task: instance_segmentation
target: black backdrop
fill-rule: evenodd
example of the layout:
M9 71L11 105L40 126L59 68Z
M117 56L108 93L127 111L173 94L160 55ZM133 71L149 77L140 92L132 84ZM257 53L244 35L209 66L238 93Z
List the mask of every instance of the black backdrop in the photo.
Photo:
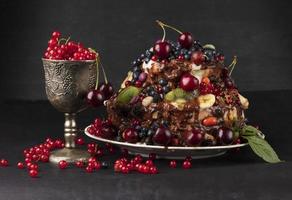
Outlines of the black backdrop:
M100 51L106 69L113 84L117 87L130 67L130 62L161 36L161 31L153 21L160 19L185 31L189 31L203 43L212 43L226 55L228 62L234 54L239 57L239 63L234 73L234 77L240 89L245 91L254 90L271 90L292 89L292 65L291 49L292 41L291 10L292 1L271 1L263 0L245 1L227 0L223 1L209 0L185 0L181 1L159 0L136 1L124 0L120 1L106 0L81 1L77 0L62 1L58 0L36 0L26 1L0 0L0 11L1 28L0 35L1 95L1 99L25 99L32 100L45 99L43 68L40 60L52 31L57 30L76 40L82 41L85 45L94 47ZM167 35L175 40L175 33Z

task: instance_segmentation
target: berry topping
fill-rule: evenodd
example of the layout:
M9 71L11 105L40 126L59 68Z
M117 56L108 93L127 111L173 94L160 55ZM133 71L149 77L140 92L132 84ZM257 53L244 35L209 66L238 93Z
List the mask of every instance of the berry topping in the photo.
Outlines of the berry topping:
M179 43L183 48L188 49L192 46L193 42L193 38L191 34L187 32L182 33L179 37L178 42L179 40Z
M181 88L186 91L192 91L198 88L199 86L199 80L195 77L192 75L188 73L186 73L182 76L181 76L179 84L180 88Z
M163 126L162 126L158 128L153 136L152 141L153 139L153 142L160 145L164 145L165 146L169 144L171 140L171 134L169 130Z

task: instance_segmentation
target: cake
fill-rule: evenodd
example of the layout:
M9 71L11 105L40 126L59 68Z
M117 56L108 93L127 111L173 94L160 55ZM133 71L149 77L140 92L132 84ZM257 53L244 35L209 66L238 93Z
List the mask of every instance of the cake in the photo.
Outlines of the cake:
M243 111L248 108L249 103L247 99L240 94L235 84L230 75L236 63L236 56L229 66L224 65L224 56L218 52L214 45L209 44L203 45L198 41L193 39L190 33L181 33L178 42L165 40L165 36L133 62L131 69L122 83L119 91L108 100L106 102L108 116L114 126L118 131L117 140L134 143L143 143L149 145L182 146L228 145L240 142L239 135L239 131L245 124L246 119ZM174 28L159 22L162 27Z

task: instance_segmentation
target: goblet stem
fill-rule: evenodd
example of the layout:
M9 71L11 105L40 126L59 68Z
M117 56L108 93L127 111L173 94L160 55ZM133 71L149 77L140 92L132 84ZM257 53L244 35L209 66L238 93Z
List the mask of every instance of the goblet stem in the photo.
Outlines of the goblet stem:
M78 131L76 120L76 113L65 113L64 133L65 143L65 148L51 152L50 158L50 162L54 163L58 163L59 161L64 160L71 163L78 161L84 161L86 162L90 156L86 150L84 150L76 148L75 139L77 135Z
M65 143L65 147L68 148L75 148L75 139L77 135L78 129L77 130L76 118L76 114L74 113L65 113L64 133Z

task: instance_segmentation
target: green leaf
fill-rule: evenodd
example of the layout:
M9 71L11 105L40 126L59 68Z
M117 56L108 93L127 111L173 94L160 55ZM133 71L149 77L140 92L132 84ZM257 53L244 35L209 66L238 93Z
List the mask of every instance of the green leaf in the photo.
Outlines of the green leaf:
M247 139L248 143L255 154L256 154L260 157L267 162L272 163L276 163L281 162L281 161L276 153L273 149L268 143L267 141L257 135L246 135L241 137Z
M133 86L129 86L127 87L121 91L117 97L117 102L120 104L126 104L130 102L132 98L139 95L141 89Z

